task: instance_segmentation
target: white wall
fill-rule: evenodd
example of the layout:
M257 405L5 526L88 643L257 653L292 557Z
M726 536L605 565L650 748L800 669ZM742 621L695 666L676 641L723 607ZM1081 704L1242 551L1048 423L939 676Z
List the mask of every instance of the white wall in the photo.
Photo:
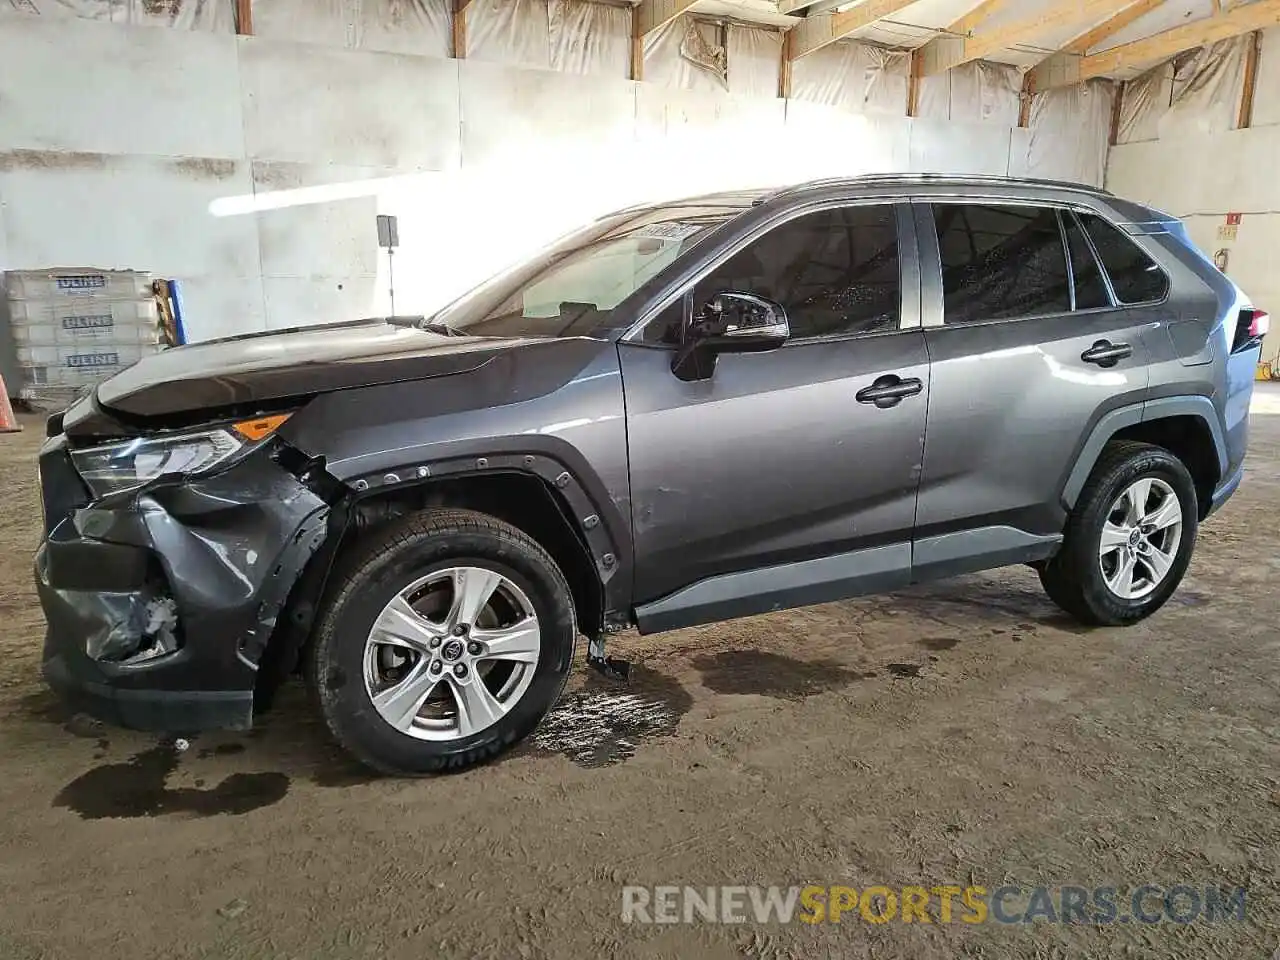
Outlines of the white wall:
M1148 204L1185 220L1192 239L1208 254L1224 248L1230 251L1227 272L1258 306L1280 317L1280 278L1275 251L1280 249L1280 189L1277 185L1276 163L1280 153L1280 30L1264 31L1258 67L1252 123L1247 129L1223 129L1235 126L1240 92L1238 83L1224 90L1213 100L1184 105L1177 123L1170 123L1166 102L1153 122L1134 124L1150 138L1113 146L1108 159L1106 186L1113 192ZM1230 212L1243 214L1234 241L1218 235ZM1280 353L1280 331L1264 342L1263 360L1275 360Z
M600 72L590 76L487 62L294 43L276 38L164 30L0 12L0 269L84 266L139 269L181 281L191 339L362 316L386 309L386 258L376 247L375 213L398 214L402 246L395 259L396 312L428 311L534 246L596 214L638 200L838 174L904 170L1076 176L1068 159L1055 171L1054 151L1035 152L1033 132L998 123L924 120L809 102L632 81Z

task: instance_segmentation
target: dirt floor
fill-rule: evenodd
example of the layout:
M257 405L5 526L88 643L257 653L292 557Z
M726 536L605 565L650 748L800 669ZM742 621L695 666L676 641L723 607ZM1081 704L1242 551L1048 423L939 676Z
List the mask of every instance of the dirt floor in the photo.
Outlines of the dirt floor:
M629 688L580 677L532 742L495 765L427 781L372 780L337 754L297 688L250 735L203 735L186 749L67 715L37 678L43 623L29 575L39 524L34 459L41 423L0 439L0 616L0 958L195 958L673 957L848 958L1271 957L1280 942L1280 723L1277 692L1280 609L1280 391L1269 390L1256 403L1248 473L1240 492L1203 530L1190 573L1173 600L1153 618L1128 630L1078 630L1046 600L1032 571L1017 568L864 599L651 638L622 636L611 650L639 664ZM981 885L990 890L1006 884L1043 885L1247 887L1245 922L1132 925L863 923L854 913L835 923L623 925L623 885Z

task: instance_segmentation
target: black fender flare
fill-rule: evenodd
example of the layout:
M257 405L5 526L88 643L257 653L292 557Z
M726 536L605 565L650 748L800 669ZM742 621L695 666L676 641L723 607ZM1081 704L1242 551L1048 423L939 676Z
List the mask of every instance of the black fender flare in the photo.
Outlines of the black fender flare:
M1219 476L1225 476L1228 468L1228 456L1226 442L1216 408L1209 397L1201 395L1185 395L1159 398L1123 406L1107 412L1100 417L1087 436L1062 487L1061 504L1068 512L1072 510L1103 449L1119 431L1137 424L1177 416L1193 416L1203 420L1213 442L1219 466Z
M632 586L632 551L630 530L622 511L610 500L604 483L581 465L569 462L575 458L572 449L551 451L535 449L530 445L519 445L519 438L511 438L514 444L425 462L419 460L392 467L381 466L375 471L339 477L360 498L378 493L412 488L443 479L459 479L471 475L517 473L536 477L554 491L568 507L569 519L586 546L602 589L606 617L630 610Z

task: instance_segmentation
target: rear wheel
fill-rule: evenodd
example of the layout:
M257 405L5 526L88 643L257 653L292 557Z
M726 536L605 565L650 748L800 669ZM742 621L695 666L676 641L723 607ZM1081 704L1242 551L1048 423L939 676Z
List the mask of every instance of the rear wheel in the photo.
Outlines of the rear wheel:
M1124 625L1147 617L1166 602L1181 581L1193 551L1199 521L1194 483L1182 462L1169 451L1152 445L1125 441L1107 446L1069 519L1062 549L1039 569L1041 581L1051 599L1079 621L1093 625Z
M577 635L570 590L552 558L522 531L494 518L470 511L444 510L418 514L374 535L359 547L343 572L336 574L333 592L319 623L312 653L312 679L324 718L338 742L365 764L387 774L419 774L466 766L491 758L528 736L559 695L567 678Z

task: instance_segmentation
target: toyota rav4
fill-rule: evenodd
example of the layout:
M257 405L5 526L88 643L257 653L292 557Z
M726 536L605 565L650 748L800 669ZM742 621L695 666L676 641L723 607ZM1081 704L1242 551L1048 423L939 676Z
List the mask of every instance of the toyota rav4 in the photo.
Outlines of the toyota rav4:
M284 677L303 671L336 740L380 772L414 775L489 759L529 735L561 693L582 634L590 664L619 675L626 665L605 655L607 635L634 626L643 634L900 588L924 580L1015 563L1034 566L1050 598L1083 624L1125 625L1165 604L1190 563L1198 526L1232 494L1241 478L1253 376L1268 318L1191 243L1178 220L1098 190L1062 183L974 178L880 176L816 182L780 191L720 194L625 210L598 220L434 314L256 333L167 350L121 372L50 420L40 463L46 533L35 564L47 626L45 677L83 710L124 725L173 732L248 725Z

